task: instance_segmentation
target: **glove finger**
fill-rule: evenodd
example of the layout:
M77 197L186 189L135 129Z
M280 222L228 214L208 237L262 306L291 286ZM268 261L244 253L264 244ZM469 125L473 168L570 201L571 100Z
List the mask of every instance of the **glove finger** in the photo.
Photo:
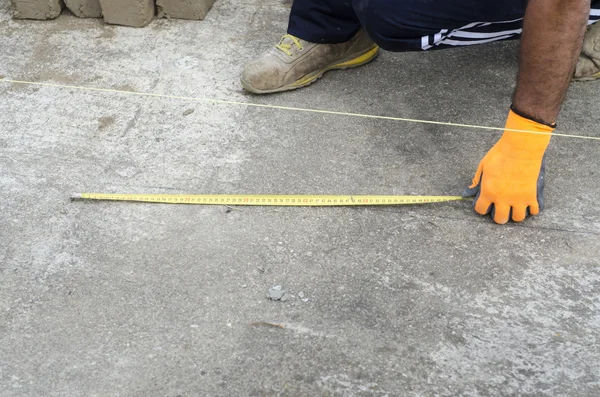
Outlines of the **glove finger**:
M546 157L544 156L542 160L542 163L539 176L537 184L537 203L532 204L528 209L528 213L532 216L539 215L540 211L544 209L545 203L544 199L545 177L545 169Z
M480 184L483 172L483 161L479 163L475 176L470 187L474 187Z
M463 198L475 197L473 201L473 207L476 212L481 215L488 215L493 209L493 203L489 199L485 198L481 198L481 181L483 177L481 172L482 166L480 165L472 185L466 188L463 194Z
M529 214L532 216L538 215L540 211L540 207L538 203L536 203L531 205L530 204L529 210Z
M473 197L475 196L479 188L481 182L483 171L483 162L480 162L480 163L470 186L469 186L464 190L463 195L464 198Z
M480 190L480 184L479 184L474 187L468 187L463 190L462 195L463 198L468 198L475 197L479 194Z
M512 220L515 222L521 222L525 220L527 216L527 208L523 206L519 206L517 207L513 207L512 210Z
M494 204L489 199L480 196L480 191L474 201L474 209L478 214L482 215L486 215L491 214L489 213L493 211Z
M510 218L511 207L508 205L502 204L498 204L496 203L493 210L492 217L495 222L499 224L507 224Z

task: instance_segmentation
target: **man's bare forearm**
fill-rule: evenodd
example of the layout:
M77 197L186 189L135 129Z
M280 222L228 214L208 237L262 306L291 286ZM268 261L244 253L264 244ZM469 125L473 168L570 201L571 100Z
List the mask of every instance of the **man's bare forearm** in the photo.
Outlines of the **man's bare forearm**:
M581 49L590 10L590 0L530 0L526 12L521 43L520 64L519 74L513 103L516 109L526 115L548 124L554 123L566 94Z

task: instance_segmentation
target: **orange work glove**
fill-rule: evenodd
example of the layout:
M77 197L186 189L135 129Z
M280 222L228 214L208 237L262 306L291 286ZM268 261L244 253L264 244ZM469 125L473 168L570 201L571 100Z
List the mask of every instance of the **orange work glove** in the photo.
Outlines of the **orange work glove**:
M544 207L543 195L545 166L544 161L544 154L551 138L551 134L555 127L542 124L519 115L511 109L506 125L506 130L500 139L486 155L481 162L471 185L463 193L463 197L474 197L474 208L476 212L482 215L490 214L495 222L499 224L505 224L511 219L516 222L521 222L529 215L537 215ZM538 133L515 132L511 130L533 131Z

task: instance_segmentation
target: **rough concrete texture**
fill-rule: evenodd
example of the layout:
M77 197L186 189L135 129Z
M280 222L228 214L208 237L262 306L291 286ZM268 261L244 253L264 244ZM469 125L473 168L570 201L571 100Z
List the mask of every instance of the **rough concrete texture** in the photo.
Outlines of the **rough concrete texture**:
M17 19L39 19L37 20L54 19L61 13L63 6L62 0L11 0L13 11L13 17Z
M104 19L107 23L135 27L142 27L147 25L154 19L155 13L155 7L154 0L100 0L100 3Z
M98 18L102 16L102 12L100 4L100 0L65 0L65 3L69 10L79 17L83 17Z
M159 17L174 18L196 20L200 20L204 19L214 3L214 0L156 0Z
M600 395L600 167L598 142L555 137L548 152L547 208L542 215L523 224L500 227L472 213L468 202L387 208L241 208L69 202L69 194L80 191L119 192L410 194L460 194L482 157L500 135L490 131L235 106L54 87L27 86L0 82L0 393L1 397L58 396L535 396L596 397ZM237 82L242 64L280 39L285 30L289 9L277 0L219 0L203 23L156 21L150 29L129 29L65 15L50 23L38 24L10 20L7 6L0 6L0 74L7 78L239 101L497 126L503 125L517 68L517 41L431 53L383 54L366 67L331 73L307 89L266 97L246 96ZM600 81L573 85L559 120L559 132L600 136L598 125ZM311 300L271 301L264 295L274 284L305 293ZM260 322L286 326L248 326Z

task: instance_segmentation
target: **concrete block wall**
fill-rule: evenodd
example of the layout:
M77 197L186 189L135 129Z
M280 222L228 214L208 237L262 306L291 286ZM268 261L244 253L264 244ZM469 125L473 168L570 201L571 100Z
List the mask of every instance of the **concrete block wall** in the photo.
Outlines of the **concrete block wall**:
M23 19L53 19L59 15L65 5L75 15L79 17L96 18L103 17L106 23L128 26L139 27L147 26L155 17L158 10L158 18L171 18L195 20L203 20L216 0L11 0L14 18Z
M65 0L65 3L68 9L74 14L79 17L99 18L102 17L102 12L100 4L100 0Z
M100 2L104 19L107 23L127 26L140 27L148 25L154 18L155 14L155 5L154 0L100 0Z
M40 20L57 18L56 17L61 13L63 6L62 0L11 0L14 18L21 19L36 19Z

